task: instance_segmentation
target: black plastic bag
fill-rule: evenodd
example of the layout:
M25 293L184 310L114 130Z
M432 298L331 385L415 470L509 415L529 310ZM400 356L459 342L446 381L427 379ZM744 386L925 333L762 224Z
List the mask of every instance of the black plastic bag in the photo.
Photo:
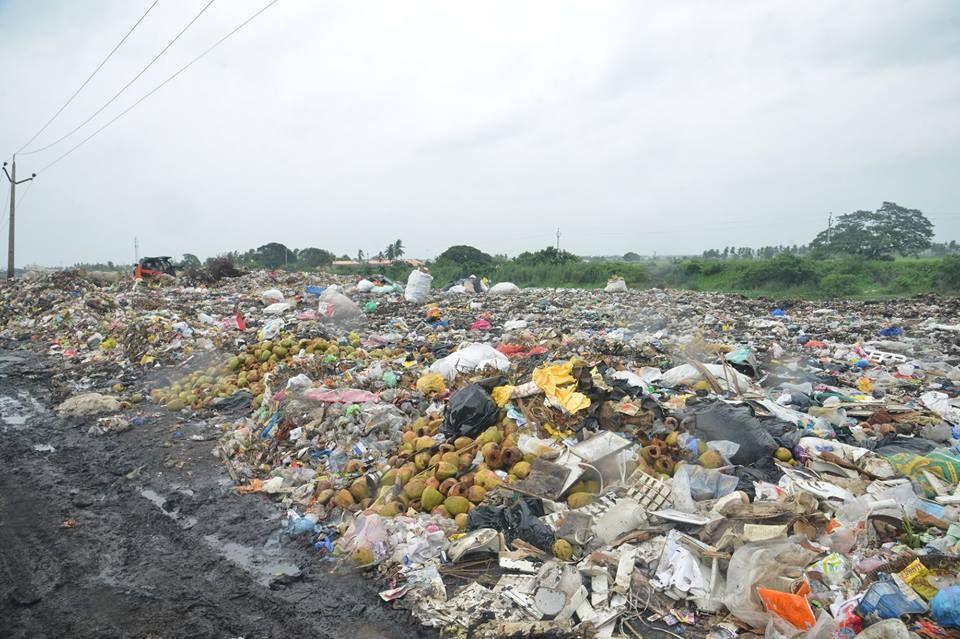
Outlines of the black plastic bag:
M777 484L783 473L777 465L772 457L762 457L752 464L748 466L739 466L733 469L732 474L736 476L739 481L737 489L746 493L752 501L755 496L755 492L754 481L762 481Z
M747 407L733 407L718 402L698 412L694 416L692 434L705 441L722 440L733 441L741 446L729 461L738 465L748 465L765 456L771 456L778 447L777 442Z
M503 532L508 547L515 539L520 539L546 552L550 552L555 538L553 530L538 518L543 515L542 503L536 498L523 497L510 505L493 506L489 505L479 506L469 512L467 529L471 531L483 528L490 528Z
M474 437L487 427L496 423L499 415L499 409L488 393L483 388L476 384L472 384L453 394L446 406L442 428L443 434L449 439L463 436Z

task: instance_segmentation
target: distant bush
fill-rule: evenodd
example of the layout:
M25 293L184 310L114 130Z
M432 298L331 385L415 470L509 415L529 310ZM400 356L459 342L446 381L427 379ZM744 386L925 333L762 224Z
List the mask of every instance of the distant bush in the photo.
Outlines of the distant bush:
M939 265L938 272L938 289L943 291L954 292L960 290L960 256L950 255L943 258Z
M854 275L839 273L832 273L822 278L820 285L820 291L830 297L841 297L854 295L860 291L860 280Z

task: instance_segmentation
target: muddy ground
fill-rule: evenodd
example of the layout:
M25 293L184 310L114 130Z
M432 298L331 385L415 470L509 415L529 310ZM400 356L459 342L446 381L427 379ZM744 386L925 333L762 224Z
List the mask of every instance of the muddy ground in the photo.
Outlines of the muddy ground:
M89 421L59 419L51 409L58 398L45 363L30 353L2 351L0 359L0 637L348 637L355 638L432 636L407 614L379 601L377 583L358 575L332 573L313 548L282 534L282 511L261 496L238 496L222 465L212 455L217 433L211 426L159 415L121 434L88 436Z

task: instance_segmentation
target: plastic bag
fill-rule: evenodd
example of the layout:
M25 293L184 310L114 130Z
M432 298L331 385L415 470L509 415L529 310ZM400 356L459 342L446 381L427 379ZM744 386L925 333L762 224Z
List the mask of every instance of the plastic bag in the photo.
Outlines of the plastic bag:
M945 627L960 627L960 586L951 586L940 590L930 603L932 616L935 621Z
M770 457L778 447L775 440L747 407L733 407L719 402L705 409L697 412L694 417L694 423L691 429L692 434L707 441L718 440L733 441L741 446L729 459L731 463L739 465L748 465L764 457Z
M330 287L319 297L318 312L324 317L337 320L355 317L361 314L361 310L359 306L348 297Z
M483 388L476 384L471 384L453 394L446 405L442 430L443 434L450 440L460 436L473 437L487 427L496 423L500 411L490 396Z
M264 314L271 315L280 315L286 312L293 307L291 304L284 302L278 302L269 305L263 310Z
M510 360L503 354L487 344L475 343L468 343L462 348L433 363L429 369L429 373L437 373L443 376L447 381L453 381L458 373L469 373L489 366L500 371L510 370Z
M813 627L816 621L813 611L805 596L764 588L758 588L757 592L767 611L776 614L798 629L804 630Z
M775 588L783 588L785 576L798 574L817 557L817 554L791 541L776 540L772 541L747 543L736 550L730 560L727 575L726 590L722 602L734 616L746 623L758 628L765 627L771 616L763 608L760 600L756 593L758 587Z
M472 531L483 528L490 528L503 532L507 546L510 546L515 539L520 539L549 553L555 539L553 530L538 518L543 515L542 503L537 499L524 496L511 505L492 506L484 505L473 508L469 513L467 529Z
M690 464L680 464L674 474L674 484L679 480L682 485L685 481L691 497L694 501L701 501L720 498L735 491L739 482L738 478L724 474L718 470Z
M276 289L269 289L261 293L261 302L266 306L275 303L283 302L284 296L280 290Z
M357 291L364 293L369 292L374 286L373 282L365 278L359 281L356 286Z
M501 282L492 286L487 292L490 295L512 295L517 293L521 290L518 286L510 282Z
M429 294L433 278L430 274L415 268L409 275L404 295L405 299L412 302L421 303L425 301Z
M721 388L725 390L738 390L742 392L749 390L751 379L729 366L725 367L718 364L703 364L702 366L716 379ZM692 386L705 379L698 368L690 364L684 364L666 371L660 381L663 386L670 388L682 385Z
M627 291L628 289L624 279L620 277L616 277L609 279L607 284L605 288L605 292L618 292Z
M260 341L275 339L278 336L285 326L284 320L280 318L272 318L267 320L266 320L258 333L258 337Z

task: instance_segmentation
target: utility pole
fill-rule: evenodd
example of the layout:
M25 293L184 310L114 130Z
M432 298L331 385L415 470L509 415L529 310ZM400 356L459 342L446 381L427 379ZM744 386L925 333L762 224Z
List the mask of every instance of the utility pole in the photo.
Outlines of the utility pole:
M832 235L832 212L830 212L828 216L828 235L827 240L828 244L830 244Z
M137 236L135 236L134 239L135 260L134 264L135 266L140 263L139 262L139 245Z
M560 236L561 238L560 228L558 227L556 231L556 246L558 253L560 249Z
M16 176L16 160L14 154L12 158L12 166L10 172L7 171L7 162L3 162L3 169L10 184L9 225L8 252L8 259L7 278L12 280L14 276L15 244L15 216L16 194L16 185L33 180L36 176L35 172L30 178L17 181Z

